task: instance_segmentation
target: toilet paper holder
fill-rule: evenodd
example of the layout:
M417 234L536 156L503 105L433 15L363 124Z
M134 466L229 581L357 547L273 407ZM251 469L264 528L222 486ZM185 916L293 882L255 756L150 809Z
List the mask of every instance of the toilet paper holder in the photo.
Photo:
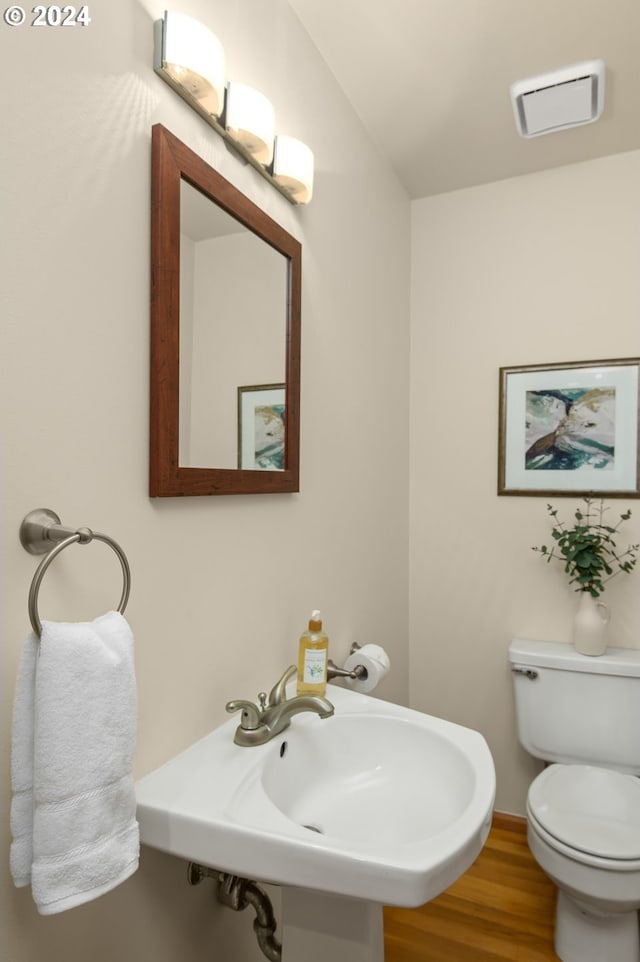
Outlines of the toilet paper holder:
M327 663L327 680L329 681L335 678L345 678L365 680L368 676L368 669L363 665L356 665L353 670L338 667L330 658ZM361 647L356 641L351 646L349 654L353 654L358 651Z

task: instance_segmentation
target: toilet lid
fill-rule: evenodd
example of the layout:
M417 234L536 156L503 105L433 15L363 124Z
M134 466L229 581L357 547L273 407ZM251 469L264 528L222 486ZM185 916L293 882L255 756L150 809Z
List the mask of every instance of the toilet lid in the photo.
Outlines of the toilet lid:
M547 832L572 848L606 858L628 860L640 858L640 778L590 766L553 764L547 768L534 780L529 791L529 807L534 817Z

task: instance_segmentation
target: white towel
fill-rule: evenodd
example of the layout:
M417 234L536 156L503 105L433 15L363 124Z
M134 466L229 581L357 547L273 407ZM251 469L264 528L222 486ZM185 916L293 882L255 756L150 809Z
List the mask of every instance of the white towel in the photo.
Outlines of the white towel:
M52 914L84 903L114 888L137 870L139 855L139 829L135 817L135 795L132 774L136 729L136 696L132 633L123 616L112 611L90 623L68 624L43 621L41 642L30 636L25 643L14 708L12 747L11 871L16 886L30 885L40 914Z
M29 635L24 645L17 683L13 715L11 768L13 793L10 817L12 839L10 853L10 867L15 886L22 887L30 884L33 853L33 756L35 689L35 671L38 642L34 635Z

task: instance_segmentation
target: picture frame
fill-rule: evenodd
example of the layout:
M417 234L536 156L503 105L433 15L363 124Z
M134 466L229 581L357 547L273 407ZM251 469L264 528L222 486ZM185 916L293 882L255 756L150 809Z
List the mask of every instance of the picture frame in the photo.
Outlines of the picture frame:
M268 471L285 471L285 383L242 386L238 387L238 468L242 469Z
M639 392L640 358L501 367L499 377L498 495L553 496L640 497L640 397Z

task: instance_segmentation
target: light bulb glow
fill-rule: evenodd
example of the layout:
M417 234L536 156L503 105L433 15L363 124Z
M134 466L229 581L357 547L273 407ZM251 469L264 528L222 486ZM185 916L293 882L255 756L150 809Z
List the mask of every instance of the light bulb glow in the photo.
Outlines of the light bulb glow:
M230 135L261 164L267 166L272 162L275 130L275 113L272 104L263 94L251 87L235 82L228 82L225 117L226 128Z
M175 82L186 90L210 116L219 117L223 109L225 80L225 64L224 51L219 40L211 31L196 20L179 13L165 12L163 27L162 67Z
M273 170L273 177L287 192L296 203L305 204L311 200L313 189L314 167L314 157L310 148L302 142L292 137L284 135L278 135L275 139Z

